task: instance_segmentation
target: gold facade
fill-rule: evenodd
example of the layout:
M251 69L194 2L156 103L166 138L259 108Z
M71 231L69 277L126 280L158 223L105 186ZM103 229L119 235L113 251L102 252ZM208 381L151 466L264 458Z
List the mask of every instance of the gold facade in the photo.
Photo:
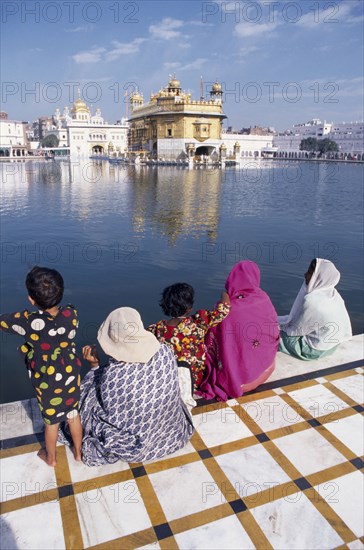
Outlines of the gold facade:
M162 88L157 94L152 94L148 103L144 103L143 96L138 92L134 93L130 99L132 111L129 120L130 125L129 144L129 149L135 151L145 151L154 154L158 154L158 140L195 140L202 144L209 140L221 140L222 122L226 116L223 112L221 86L217 81L212 87L210 94L210 99L193 100L190 93L182 91L179 81L174 78L169 81L167 88Z

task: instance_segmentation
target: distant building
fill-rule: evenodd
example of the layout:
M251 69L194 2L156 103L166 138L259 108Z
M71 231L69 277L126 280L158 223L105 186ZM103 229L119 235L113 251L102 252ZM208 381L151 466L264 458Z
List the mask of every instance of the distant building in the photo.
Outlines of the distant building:
M70 112L67 106L65 107L62 115L58 108L52 118L52 126L46 130L46 136L51 134L56 135L59 141L58 148L69 148L70 156L89 157L93 155L108 156L120 156L124 154L127 148L128 142L128 125L126 119L123 119L116 124L108 124L101 115L101 110L97 108L94 116L84 101L79 97L74 103Z
M318 139L329 139L335 141L338 145L339 149L338 158L344 158L349 156L352 158L363 159L364 151L364 122L344 123L333 123L322 122L318 119L314 119L306 123L294 125L291 129L274 136L273 144L278 148L277 156L281 156L291 158L299 158L305 155L305 152L300 151L300 144L302 140L310 137Z
M7 119L7 113L2 113L6 116L0 116L0 156L12 158L25 157L28 155L28 142L26 132L27 122L11 120Z
M54 123L53 117L46 116L42 116L38 118L38 132L37 132L40 143L43 139L47 134L47 133L52 127Z
M162 88L158 93L150 95L149 102L145 103L143 96L138 91L133 94L130 99L132 111L130 117L129 150L139 153L144 153L153 158L160 158L168 160L182 159L186 157L201 156L215 158L223 157L260 156L263 148L271 146L273 136L261 129L253 135L245 136L236 132L227 132L223 130L222 121L227 118L223 111L223 96L222 87L217 80L212 86L209 99L201 98L197 100L193 100L190 93L182 90L180 82L174 77L169 80L167 87Z

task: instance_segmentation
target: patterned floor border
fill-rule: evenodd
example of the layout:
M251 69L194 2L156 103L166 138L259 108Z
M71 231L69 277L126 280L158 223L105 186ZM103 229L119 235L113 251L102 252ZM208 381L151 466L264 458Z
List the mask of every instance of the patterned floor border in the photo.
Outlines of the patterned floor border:
M1 508L3 548L131 549L136 548L186 549L191 548L364 548L363 506L360 488L362 477L363 401L359 394L363 388L363 360L263 384L257 391L224 403L203 402L193 410L196 431L187 447L174 455L154 462L129 464L123 463L97 470L76 465L69 450L62 446L57 447L58 463L54 473L43 464L38 467L35 457L43 438L41 433L5 439L1 442L2 500ZM39 526L30 522L36 507L45 517L44 534L38 534ZM47 546L47 516L54 522L53 546ZM35 465L32 487L28 486L27 463Z

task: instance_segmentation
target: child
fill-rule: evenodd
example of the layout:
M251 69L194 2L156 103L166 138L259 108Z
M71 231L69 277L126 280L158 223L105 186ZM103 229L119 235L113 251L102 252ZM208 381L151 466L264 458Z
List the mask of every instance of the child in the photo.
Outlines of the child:
M194 290L188 283L177 283L164 289L160 305L164 313L171 318L167 321L163 319L147 328L156 336L158 340L171 346L179 362L187 363L192 371L195 387L198 388L202 380L205 366L205 350L204 339L205 335L210 328L218 324L228 315L230 308L230 300L226 291L222 292L220 300L213 311L199 310L193 315L189 315L192 309L194 301Z
M64 420L68 422L74 446L74 456L77 461L81 461L82 428L77 409L80 392L80 373L81 361L76 357L74 340L78 324L76 311L71 305L58 306L63 297L64 285L63 278L56 270L36 266L27 274L26 281L29 302L40 309L32 312L26 311L0 315L0 328L6 332L23 336L26 342L19 348L24 357L30 379L36 394L45 425L45 449L39 451L38 456L50 466L56 466L56 447L59 423Z

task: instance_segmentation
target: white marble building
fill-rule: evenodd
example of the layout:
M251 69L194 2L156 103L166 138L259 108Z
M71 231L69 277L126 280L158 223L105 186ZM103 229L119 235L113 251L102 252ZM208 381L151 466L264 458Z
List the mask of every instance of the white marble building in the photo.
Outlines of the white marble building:
M90 110L82 99L78 97L70 112L68 107L65 107L62 114L57 108L54 115L54 126L47 130L47 135L53 134L57 136L59 140L59 147L69 148L70 155L86 158L94 155L105 156L122 156L128 147L128 124L126 119L123 119L119 122L115 124L110 124L103 119L99 107L93 116Z
M274 136L273 142L274 146L278 147L278 156L289 156L290 158L305 155L300 150L300 144L302 140L310 137L318 139L329 139L335 141L339 147L338 157L351 157L360 160L364 159L364 122L340 123L333 123L322 122L318 119L312 119L314 120L301 124L294 125L291 130L288 130L280 134Z
M26 129L27 123L25 122L10 120L6 118L0 118L0 157L13 158L26 157L28 154L28 142L26 134Z

